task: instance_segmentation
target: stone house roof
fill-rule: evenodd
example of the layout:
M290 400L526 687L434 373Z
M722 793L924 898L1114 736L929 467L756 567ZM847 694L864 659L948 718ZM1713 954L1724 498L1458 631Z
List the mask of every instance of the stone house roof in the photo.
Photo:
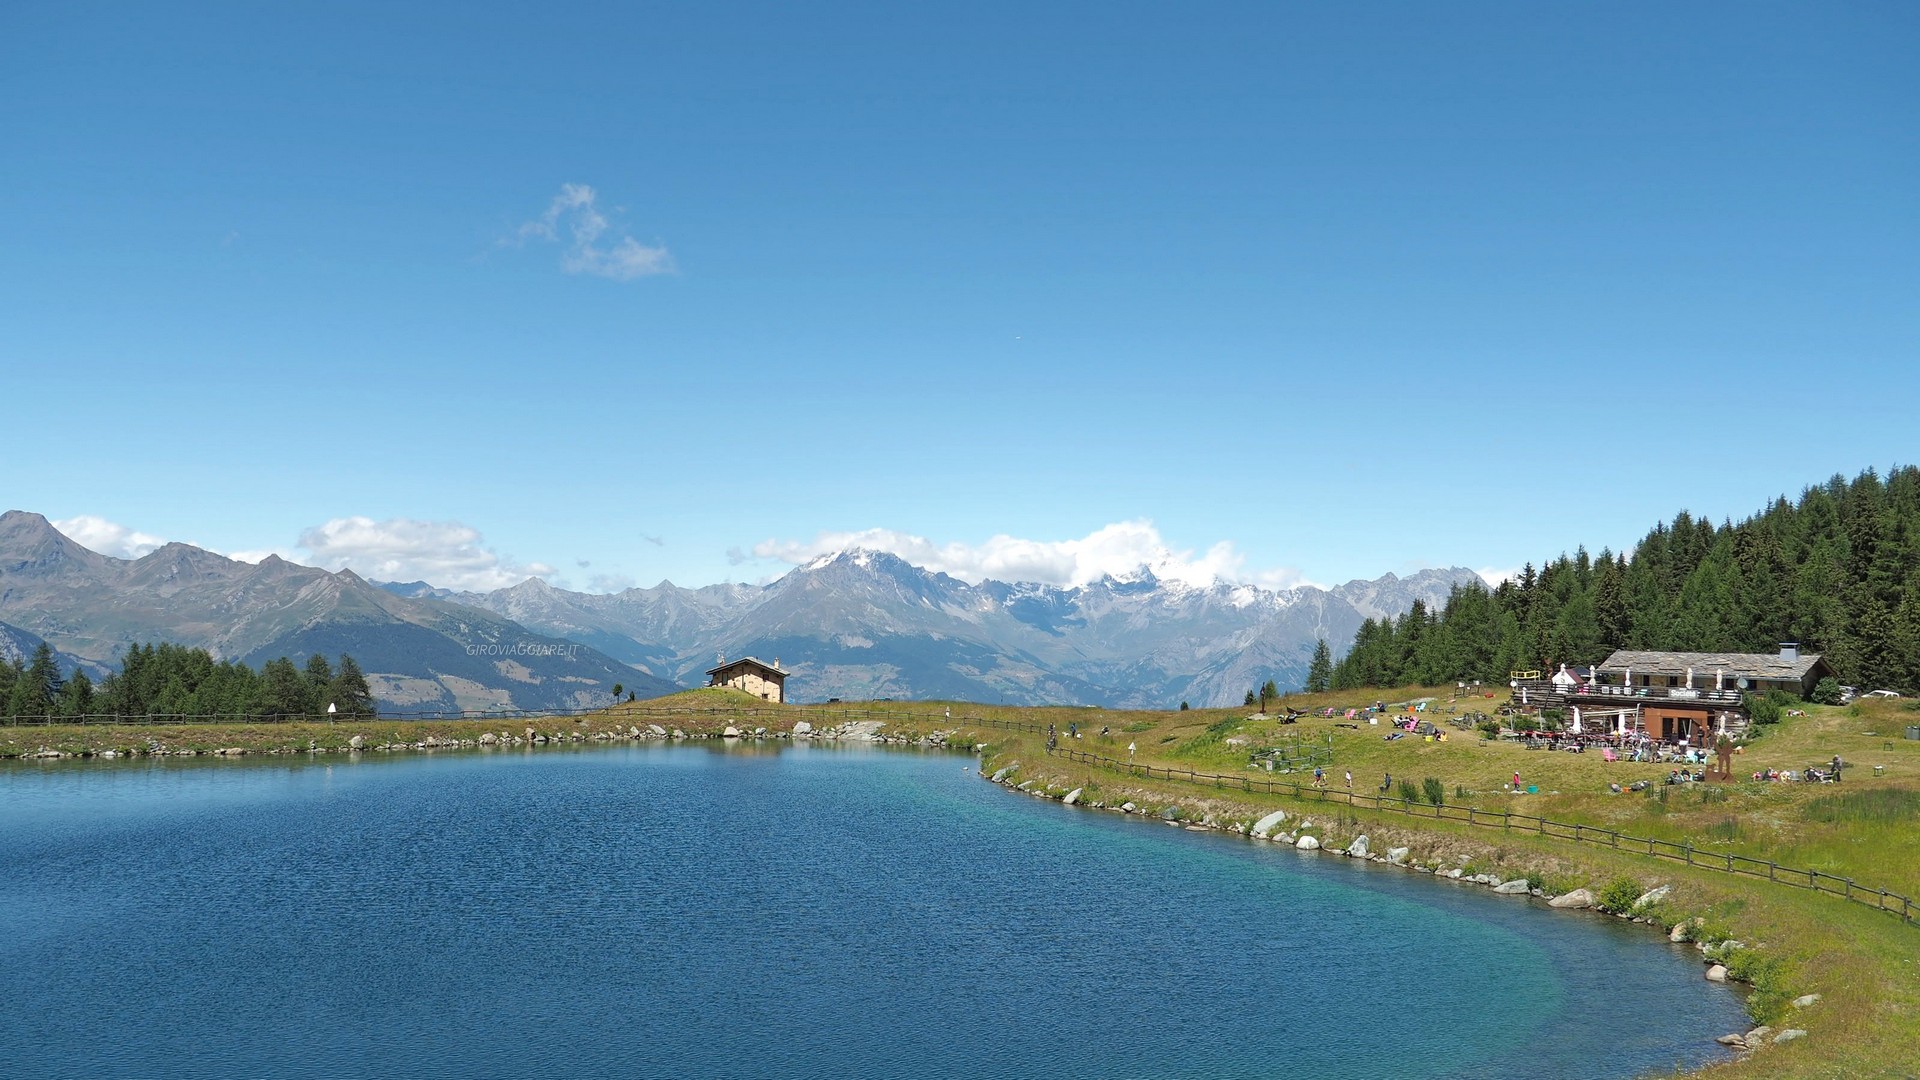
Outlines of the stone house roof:
M1618 674L1630 669L1637 675L1660 675L1683 676L1690 667L1696 677L1709 676L1717 669L1724 670L1727 675L1774 680L1804 680L1815 667L1824 663L1821 654L1804 653L1785 655L1780 653L1682 652L1617 650L1598 666L1600 670L1609 674Z
M705 671L710 677L745 666L755 667L767 673L784 678L790 676L791 672L781 668L774 664L769 664L750 656L732 660L726 661L716 667Z

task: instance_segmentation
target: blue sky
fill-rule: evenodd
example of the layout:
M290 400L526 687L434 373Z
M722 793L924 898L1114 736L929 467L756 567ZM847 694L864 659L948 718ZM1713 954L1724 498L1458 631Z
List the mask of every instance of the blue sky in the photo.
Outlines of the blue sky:
M163 539L476 587L538 573L576 588L761 579L854 535L969 575L1075 578L1145 558L1193 578L1330 583L1435 564L1502 570L1573 547L1629 544L1675 511L1736 518L1835 473L1912 462L1920 312L1920 9L1904 4L547 5L14 5L0 8L0 371L11 462L0 503L44 513L116 554Z

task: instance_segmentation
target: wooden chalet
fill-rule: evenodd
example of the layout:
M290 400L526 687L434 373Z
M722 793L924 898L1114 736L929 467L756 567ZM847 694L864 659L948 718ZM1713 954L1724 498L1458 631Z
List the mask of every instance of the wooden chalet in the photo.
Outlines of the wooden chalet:
M1781 690L1805 699L1821 679L1833 673L1821 655L1802 653L1796 643L1783 643L1778 653L1699 653L1619 650L1589 670L1562 668L1547 679L1515 680L1516 703L1570 709L1570 729L1577 733L1604 732L1622 735L1637 733L1662 741L1707 746L1720 734L1743 735L1750 720L1745 704L1746 694Z

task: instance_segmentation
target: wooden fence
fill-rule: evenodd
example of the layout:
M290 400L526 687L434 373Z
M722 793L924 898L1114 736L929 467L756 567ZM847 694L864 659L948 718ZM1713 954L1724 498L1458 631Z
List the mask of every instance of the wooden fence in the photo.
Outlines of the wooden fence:
M1808 889L1888 912L1911 924L1920 911L1910 897L1814 870L1788 867L1774 862L1730 853L1698 850L1690 844L1627 835L1617 831L1503 811L1498 812L1412 801L1384 792L1361 792L1302 785L1293 781L1240 775L1234 776L1128 762L1068 748L1051 748L1048 753L1071 760L1143 777L1212 784L1215 788L1283 794L1298 799L1338 803L1384 811L1588 843L1707 869Z

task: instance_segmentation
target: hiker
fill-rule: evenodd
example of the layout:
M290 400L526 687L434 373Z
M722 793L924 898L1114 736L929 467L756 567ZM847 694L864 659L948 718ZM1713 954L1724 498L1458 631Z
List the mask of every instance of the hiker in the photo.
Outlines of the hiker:
M1384 776L1380 791L1383 793L1389 792L1392 787L1392 778L1389 771Z
M1522 789L1521 778L1519 773L1515 772L1513 776L1512 785L1513 789L1517 791Z
M1134 757L1136 746L1135 742L1130 742L1127 749L1129 756L1129 762L1131 763Z
M1316 788L1324 787L1324 775L1321 766L1316 766L1314 772L1314 783Z
M1353 784L1353 778L1350 770L1345 771L1345 782L1347 790L1351 792Z

